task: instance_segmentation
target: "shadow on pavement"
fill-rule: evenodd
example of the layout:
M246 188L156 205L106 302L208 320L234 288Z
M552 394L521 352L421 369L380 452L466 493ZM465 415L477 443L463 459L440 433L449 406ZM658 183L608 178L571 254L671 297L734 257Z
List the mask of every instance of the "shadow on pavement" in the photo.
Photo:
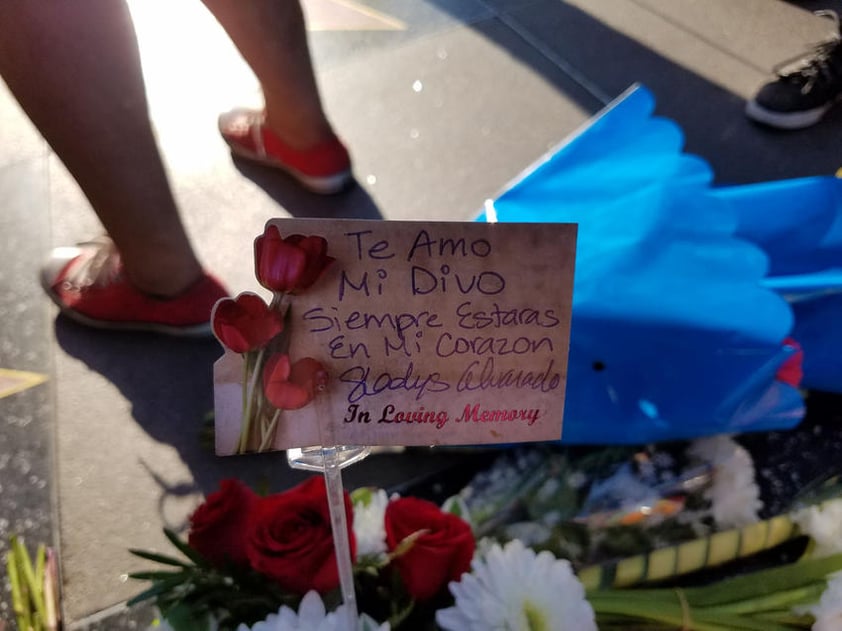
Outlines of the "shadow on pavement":
M244 177L252 181L261 188L282 207L292 215L299 218L364 219L383 219L382 213L368 193L355 181L351 183L348 189L333 195L317 195L306 190L290 176L273 168L259 165L239 158L234 158L234 166Z
M587 111L597 113L596 97L590 101L568 81L560 82L554 67L549 74L543 56L535 54L536 48L575 80L584 79L584 85L595 97L604 93L612 100L637 81L655 93L658 114L670 118L680 126L686 137L686 151L704 158L713 167L716 184L740 184L835 173L841 162L839 145L842 134L842 108L833 109L817 126L795 132L780 131L755 124L744 115L745 99L672 61L643 44L613 29L587 13L567 3L554 0L511 1L498 11L501 17L468 25L501 46ZM493 36L500 30L487 27L498 19L513 27L531 46L512 46L510 41ZM807 11L823 8L829 3L817 0L796 3ZM442 10L447 10L448 0L433 0ZM812 42L804 42L805 51Z
M152 334L104 331L85 328L59 315L55 323L56 340L64 352L80 361L115 385L130 404L132 418L151 438L175 448L193 478L170 483L153 461L144 460L139 454L137 462L160 487L159 510L162 523L177 530L185 524L173 522L173 512L166 507L197 493L207 494L216 490L223 479L237 478L257 489L274 492L288 488L312 474L290 469L283 453L222 457L214 455L210 415L213 407L212 363L223 353L216 339L176 338ZM474 459L487 462L491 449L470 455L459 451L414 449L401 453L384 453L373 455L346 471L344 475L346 487L377 486L389 489L413 488L426 484L439 472L457 466L464 470Z

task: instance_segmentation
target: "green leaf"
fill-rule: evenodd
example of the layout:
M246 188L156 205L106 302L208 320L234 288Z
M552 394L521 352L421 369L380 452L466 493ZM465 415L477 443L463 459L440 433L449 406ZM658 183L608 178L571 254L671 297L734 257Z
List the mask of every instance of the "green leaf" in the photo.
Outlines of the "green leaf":
M7 555L7 568L12 594L12 602L13 608L19 629L27 629L30 625L30 620L29 597L24 584L21 580L16 552L17 546L15 545L16 537L11 537L11 547Z
M169 529L164 529L164 533L170 542L183 554L197 565L204 568L210 568L209 562L187 544L181 540L175 532Z
M676 595L673 603L653 602L633 596L634 591L629 590L629 598L625 601L612 598L602 601L597 598L588 599L597 616L598 623L606 614L612 618L618 615L636 618L648 623L660 622L690 631L791 631L790 627L780 625L772 621L760 621L747 616L724 614L712 610L682 607Z
M376 487L360 487L350 492L350 499L355 506L359 505L360 506L365 507L369 506L374 496L378 490Z
M589 600L597 616L597 622L600 622L602 616L606 614L613 616L620 615L642 620L649 623L654 622L660 622L670 625L674 628L678 628L695 631L735 631L740 628L715 623L703 622L692 617L692 624L684 624L689 621L677 600L672 604L662 603L652 603L636 598L624 601L609 599L603 602L596 600Z
M36 555L35 578L36 585L43 586L45 576L46 554L46 548L44 544L39 544Z
M697 610L693 609L691 613L691 617L694 627L697 621L708 624L712 624L721 625L728 629L744 631L791 631L791 627L779 624L772 621L763 621L754 619L748 616L742 616L717 613L710 613L706 610Z
M399 602L395 602L391 603L391 614L389 618L390 628L397 629L406 620L413 611L415 606L415 600L409 599L402 607Z
M449 513L461 518L473 527L471 520L470 511L464 499L457 494L446 499L441 508L442 512Z
M168 610L166 616L166 620L175 631L209 631L210 627L210 615L206 612L197 612L191 607L187 605L178 605Z
M788 625L799 628L808 628L814 623L814 617L810 614L798 615L794 613L789 609L781 609L774 611L769 611L751 614L751 617L757 620L766 620L775 622L779 624Z
M189 581L183 580L181 576L170 579L158 581L149 588L129 600L126 605L130 606L154 598L164 595L181 585L188 585Z
M156 553L135 549L130 549L129 552L134 555L144 559L163 564L184 568L191 568L192 566L180 560L164 555Z
M31 576L32 583L30 590L32 595L38 621L35 627L37 629L46 629L47 613L44 579L46 555L46 549L44 544L39 544L36 554L36 560L34 570Z
M736 614L754 614L766 611L781 609L786 607L791 608L803 605L808 605L818 602L827 585L825 580L790 590L780 591L765 595L709 608L721 613Z
M36 617L42 621L46 619L46 608L43 593L43 582L39 583L36 579L36 573L31 560L22 540L16 537L12 541L12 547L15 548L15 554L18 564L19 576L25 585L25 589L28 594L28 601L25 605L29 613L34 606ZM33 628L37 630L42 627L39 623L33 619Z
M136 580L159 581L171 579L179 576L186 579L190 577L190 573L182 571L144 571L140 572L135 572L128 575L131 578Z
M695 607L720 605L791 590L824 580L829 575L842 569L842 553L824 558L803 560L797 562L723 580L709 586L685 589L684 593L689 603Z
M636 631L641 631L662 630L666 628L665 623L655 622L644 622L627 616L604 614L598 616L599 627L599 631L618 630L627 631L632 628Z

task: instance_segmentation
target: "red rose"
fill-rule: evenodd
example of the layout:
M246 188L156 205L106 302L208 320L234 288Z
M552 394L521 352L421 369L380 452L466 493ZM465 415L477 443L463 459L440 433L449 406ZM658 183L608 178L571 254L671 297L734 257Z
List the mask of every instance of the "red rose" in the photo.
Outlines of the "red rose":
M408 536L418 531L426 531L417 538L409 550L393 561L409 594L419 602L433 597L451 581L459 580L463 573L469 570L475 547L475 541L469 525L463 520L455 515L441 511L433 502L407 496L388 503L385 514L386 541L389 551L393 550Z
M327 255L327 242L323 237L315 236L292 235L284 239L276 225L267 225L263 235L255 239L255 273L260 284L273 292L290 293L307 289L315 282L335 259Z
M221 482L219 491L210 494L204 503L197 508L190 518L189 545L215 566L222 567L230 563L243 566L248 563L245 546L247 524L249 515L259 498L255 493L239 480L228 479Z
M324 388L328 378L327 373L321 363L312 358L306 357L291 364L288 355L279 353L272 356L266 363L263 374L264 391L267 399L278 409L291 410L300 409L312 401L317 391Z
M214 307L211 318L213 332L222 345L236 353L244 353L262 347L283 330L283 320L280 314L268 306L259 295L248 292L243 292L235 298L225 298L218 301Z
M250 563L254 569L277 582L282 589L298 594L304 594L312 589L324 593L338 586L339 582L325 483L323 477L313 477L291 490L261 499L253 511L247 542L247 552ZM356 545L352 530L353 514L350 496L345 493L345 506L352 557L355 558Z

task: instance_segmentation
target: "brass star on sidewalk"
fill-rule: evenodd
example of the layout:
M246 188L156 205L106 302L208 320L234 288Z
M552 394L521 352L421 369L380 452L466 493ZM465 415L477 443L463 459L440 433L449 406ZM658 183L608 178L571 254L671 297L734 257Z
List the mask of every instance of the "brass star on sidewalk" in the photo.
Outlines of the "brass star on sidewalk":
M46 381L48 376L37 373L0 368L0 399L22 391Z
M403 21L352 0L303 0L302 6L305 13L308 31L397 31L406 30L407 26Z

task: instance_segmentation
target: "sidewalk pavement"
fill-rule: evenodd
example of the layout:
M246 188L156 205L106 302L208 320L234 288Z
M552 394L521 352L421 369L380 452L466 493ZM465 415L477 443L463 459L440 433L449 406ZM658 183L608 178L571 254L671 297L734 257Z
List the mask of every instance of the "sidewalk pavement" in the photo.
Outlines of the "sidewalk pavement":
M215 130L216 114L235 105L259 103L258 86L228 40L199 3L132 0L154 122L188 228L205 263L235 291L256 290L249 245L270 216L359 217L411 220L471 220L487 199L634 82L642 82L656 94L659 114L675 120L686 132L686 149L711 163L718 184L734 184L833 173L841 165L838 135L842 133L842 111L832 112L820 126L797 133L776 132L753 125L742 114L744 102L767 77L773 64L828 36L830 25L810 12L835 3L744 0L305 0L312 47L327 110L353 152L358 187L338 197L318 198L302 192L284 176L232 160ZM37 267L50 247L83 240L102 230L73 181L0 85L0 244L8 259L0 271L0 537L1 554L11 533L59 545L63 572L64 612L71 629L129 629L144 625L149 613L122 611L122 602L140 589L126 575L145 566L127 553L127 548L167 549L161 527L182 527L190 510L225 477L239 477L280 491L302 479L279 455L216 459L200 439L212 398L210 367L221 351L216 343L88 331L58 317L36 283ZM440 470L467 456L417 452L374 456L347 471L345 484L396 487ZM3 596L0 620L11 619L7 593Z

